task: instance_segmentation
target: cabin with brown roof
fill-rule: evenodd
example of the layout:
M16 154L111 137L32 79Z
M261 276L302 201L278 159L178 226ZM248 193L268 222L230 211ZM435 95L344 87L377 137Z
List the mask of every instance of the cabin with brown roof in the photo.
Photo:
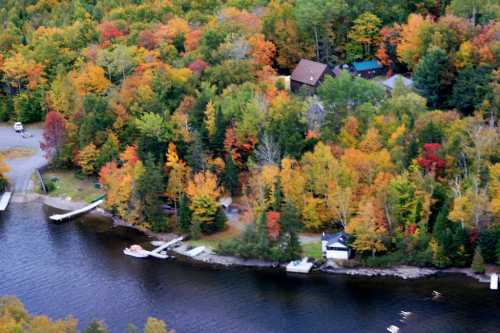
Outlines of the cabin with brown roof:
M328 66L324 64L305 59L301 59L299 63L295 68L292 73L290 79L290 87L292 92L297 93L301 90L305 88L308 93L312 95L315 93L316 89L322 81L324 77L328 72Z

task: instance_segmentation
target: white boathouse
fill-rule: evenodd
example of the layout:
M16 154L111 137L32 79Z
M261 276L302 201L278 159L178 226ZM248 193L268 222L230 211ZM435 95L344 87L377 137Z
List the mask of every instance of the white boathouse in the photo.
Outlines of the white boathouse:
M347 260L349 259L351 253L351 249L348 245L348 236L345 232L340 232L334 235L330 234L323 233L321 237L322 253L326 259Z

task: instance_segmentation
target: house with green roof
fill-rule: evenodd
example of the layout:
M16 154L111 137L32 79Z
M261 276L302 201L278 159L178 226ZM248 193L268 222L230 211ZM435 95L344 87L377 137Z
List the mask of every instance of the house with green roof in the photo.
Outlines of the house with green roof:
M379 61L375 60L366 60L368 61L353 62L351 66L351 72L353 75L360 76L364 78L368 79L372 78L376 76L385 74L385 69Z

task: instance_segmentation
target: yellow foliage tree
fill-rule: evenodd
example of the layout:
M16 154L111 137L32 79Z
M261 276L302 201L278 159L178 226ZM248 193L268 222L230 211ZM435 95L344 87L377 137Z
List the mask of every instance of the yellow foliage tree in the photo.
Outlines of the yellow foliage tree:
M304 227L309 230L318 230L322 228L328 219L328 213L323 199L313 197L310 193L305 198L305 203L302 212L302 218L304 222Z
M285 199L291 203L300 211L303 209L304 203L304 199L305 185L306 181L304 175L300 166L296 161L288 158L282 159L282 166L280 174L281 185Z
M86 146L78 153L77 160L78 165L81 167L83 173L87 175L92 175L95 171L95 164L98 154L96 146L92 143Z
M383 215L383 212L377 211L376 207L371 199L363 204L361 206L358 213L347 227L347 232L352 233L356 235L356 239L353 244L353 247L360 252L371 252L372 256L377 252L383 251L387 250L382 240L385 230L379 227L377 221L377 215Z
M180 159L177 153L175 144L171 143L168 146L166 167L168 171L169 176L167 186L166 193L174 202L178 201L179 197L186 185L190 173L190 169L185 162Z
M407 23L402 26L401 36L401 40L397 48L397 54L401 61L407 64L412 69L415 67L421 57L422 47L421 31L430 26L432 23L429 18L425 18L419 14L410 14Z
M79 93L83 95L90 93L96 93L98 94L103 92L107 89L110 84L110 82L106 77L104 69L101 67L92 63L88 63L83 65L79 73L73 73L73 79Z
M198 223L201 225L206 224L206 225L214 223L215 216L217 212L218 208L217 200L221 193L221 190L218 186L217 181L217 177L209 171L205 171L196 174L193 179L189 181L186 188L186 192L191 200L190 207L192 211L192 218L194 223Z
M215 108L213 102L210 100L207 105L205 111L205 125L207 129L208 133L210 137L214 134L216 129L215 118Z
M474 48L471 42L469 41L465 41L460 45L459 49L456 54L455 59L455 66L459 69L466 68L464 67L472 66L474 63Z
M489 191L491 200L489 204L489 211L493 214L498 218L500 217L500 163L496 163L489 167Z
M335 160L333 155L329 146L321 142L315 145L314 151L305 153L302 159L302 166L307 182L307 188L318 196L326 196L328 189L328 184L331 177L332 168L337 161Z
M4 174L10 170L9 166L5 163L3 155L0 152L0 192L4 191L7 184L7 181Z

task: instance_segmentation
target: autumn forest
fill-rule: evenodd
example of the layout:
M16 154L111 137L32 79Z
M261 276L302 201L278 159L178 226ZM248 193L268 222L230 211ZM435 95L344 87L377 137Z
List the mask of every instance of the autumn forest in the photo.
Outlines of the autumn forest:
M372 267L402 264L443 267L475 264L500 262L500 42L499 1L433 0L4 0L0 9L0 122L44 123L43 152L53 168L68 169L99 180L106 192L105 208L128 223L159 232L173 232L197 239L226 230L227 221L219 199L230 197L245 209L246 231L218 243L216 252L242 257L285 261L302 256L301 233L347 231L357 260ZM313 95L306 91L290 92L289 76L302 58L341 68L336 74L326 75ZM363 79L341 65L376 59L384 68L383 76ZM409 88L399 79L390 92L380 83L395 73L414 81ZM6 186L6 168L0 159L0 191ZM173 207L174 214L166 215L163 206Z

